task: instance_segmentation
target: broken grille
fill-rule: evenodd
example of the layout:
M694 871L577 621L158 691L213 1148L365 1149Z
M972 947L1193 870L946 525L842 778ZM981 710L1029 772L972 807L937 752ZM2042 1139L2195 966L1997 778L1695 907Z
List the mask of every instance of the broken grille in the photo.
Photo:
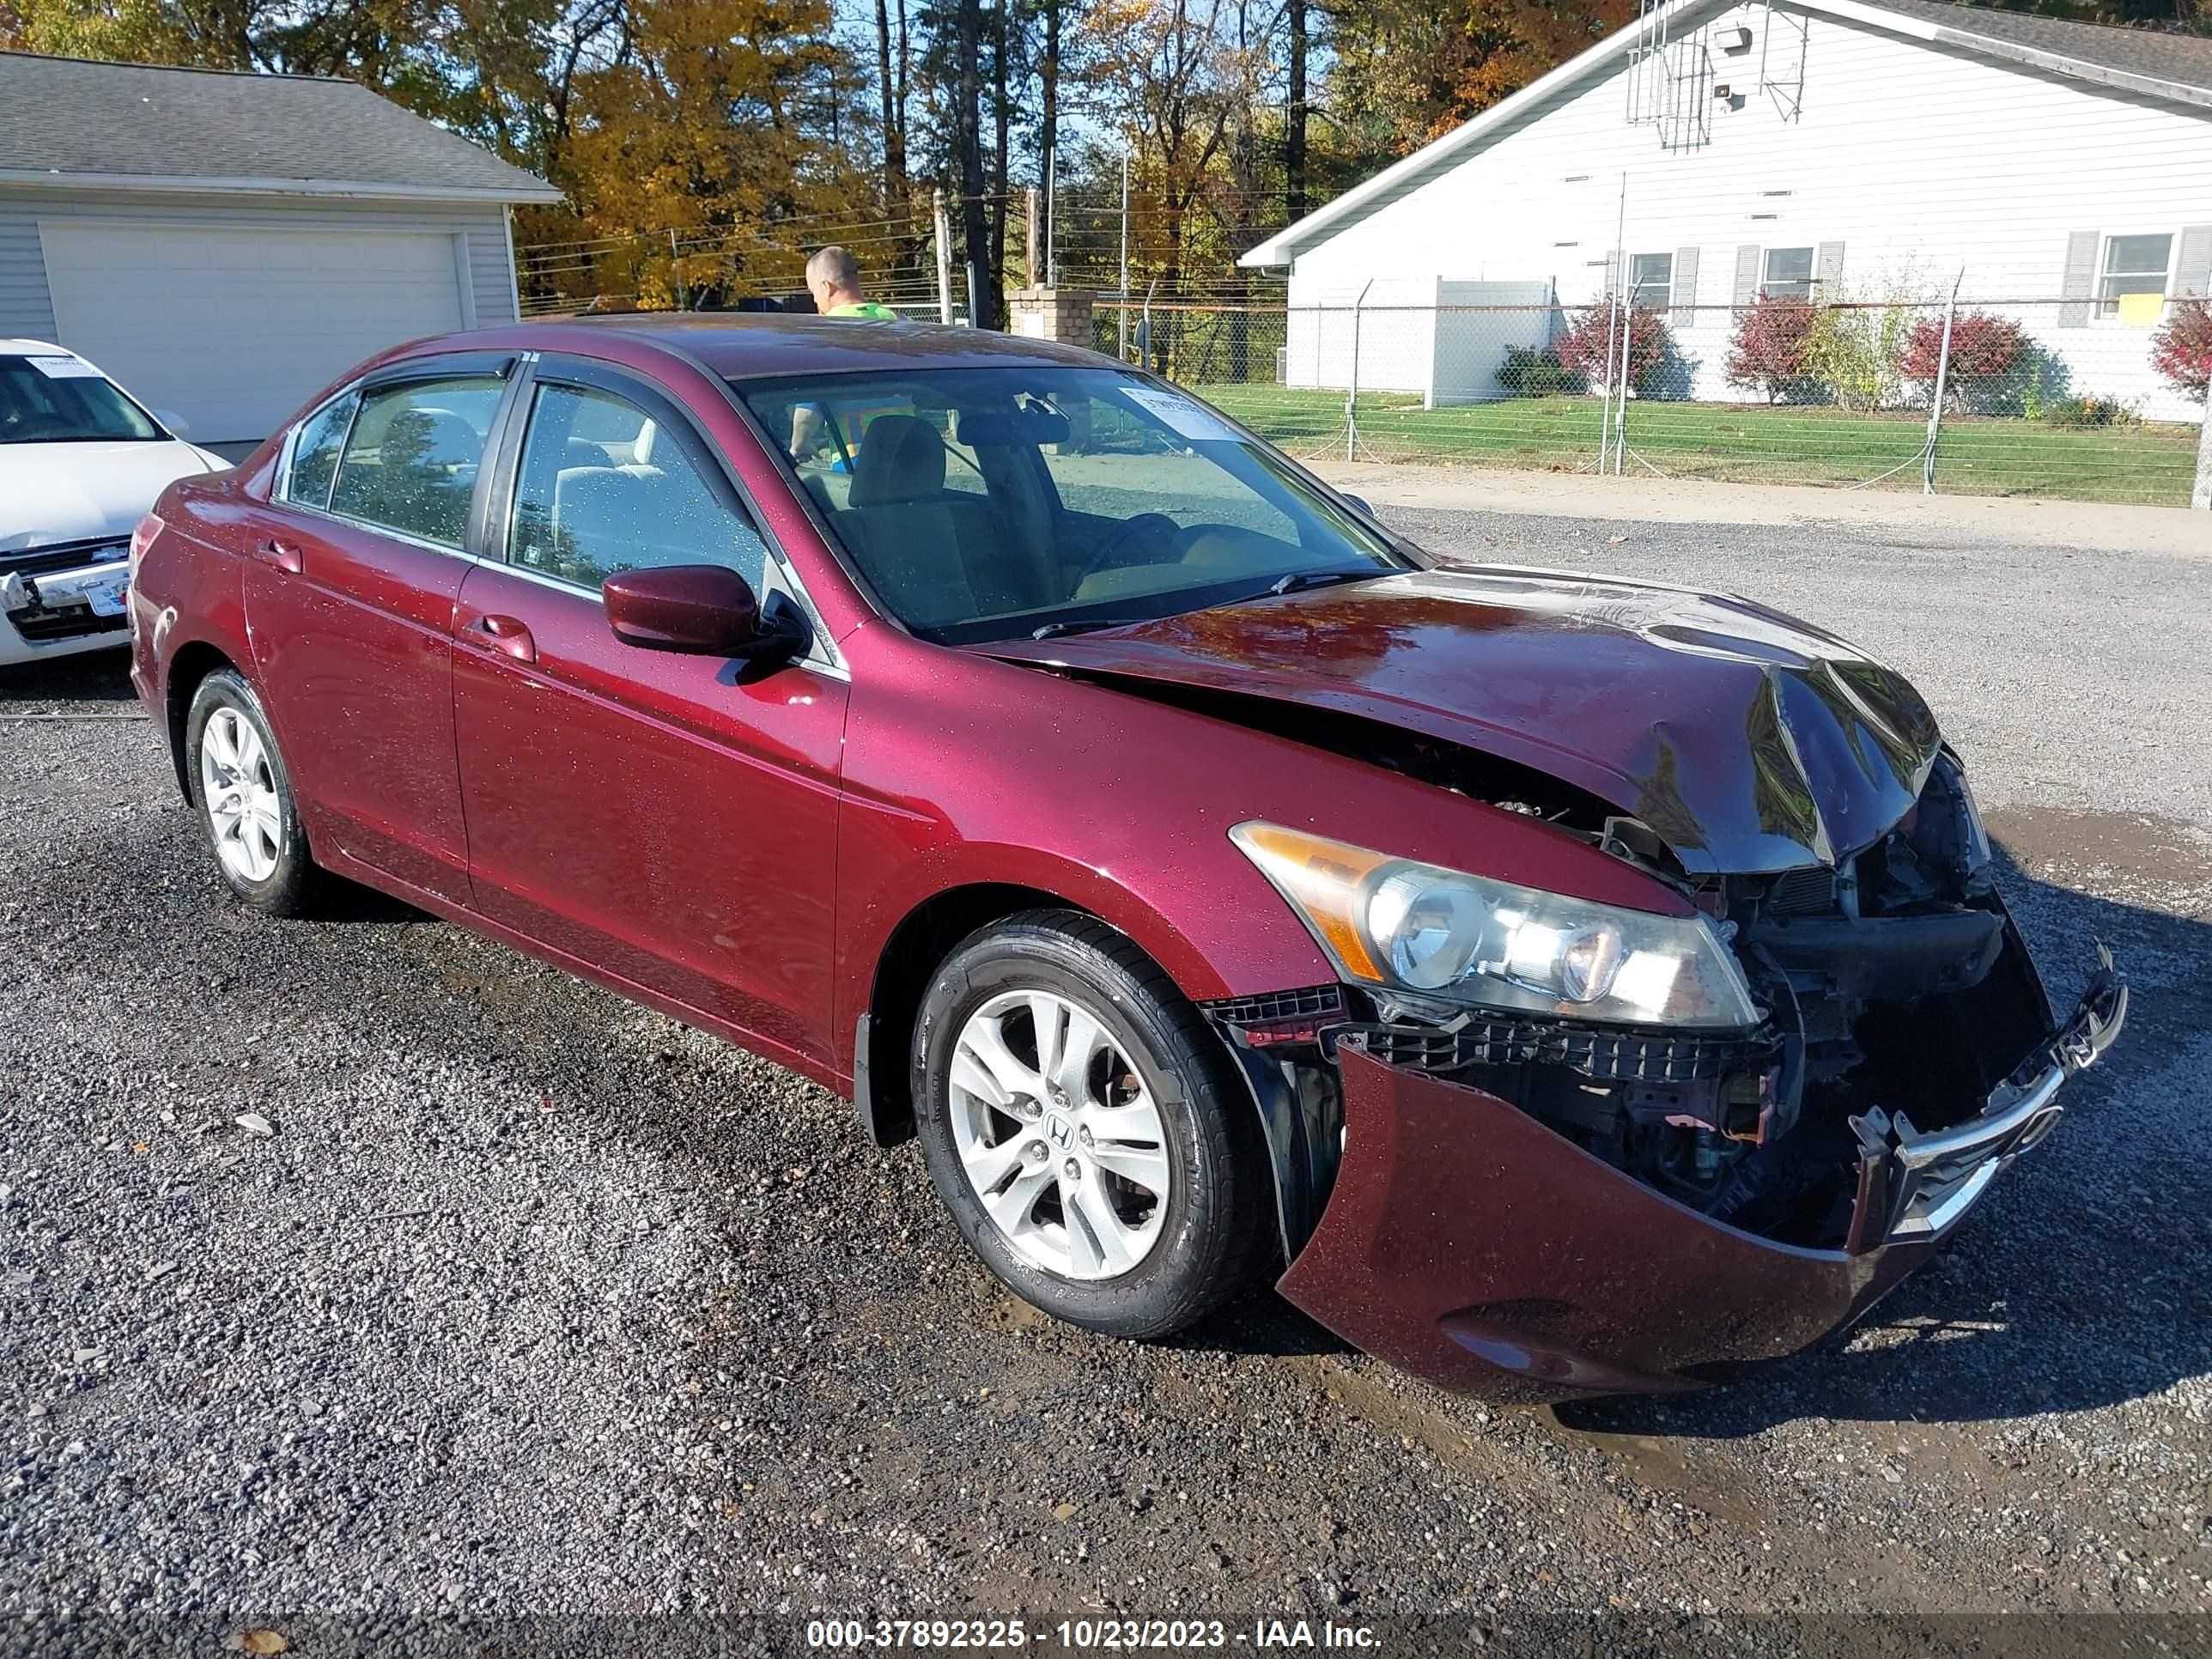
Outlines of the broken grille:
M1714 1036L1686 1033L1638 1033L1525 1016L1471 1021L1455 1031L1407 1025L1358 1025L1344 1028L1337 1036L1388 1064L1445 1075L1478 1066L1557 1064L1596 1079L1667 1083L1713 1079L1769 1066L1779 1060L1779 1039L1770 1028Z

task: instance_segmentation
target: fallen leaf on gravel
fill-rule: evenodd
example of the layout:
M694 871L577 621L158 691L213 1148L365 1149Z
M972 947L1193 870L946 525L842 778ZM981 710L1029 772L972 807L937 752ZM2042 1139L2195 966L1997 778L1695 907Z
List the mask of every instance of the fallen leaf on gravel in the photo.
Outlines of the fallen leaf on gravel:
M1626 543L1629 538L1626 534L1617 534L1607 537L1609 544L1617 545Z
M279 1632L264 1628L254 1628L234 1634L225 1644L233 1650L263 1656L280 1655L289 1650L289 1640Z
M166 1261L155 1265L147 1271L146 1278L149 1282L157 1280L173 1272L179 1264L173 1261Z
M236 1125L250 1135L259 1137L272 1137L276 1132L273 1125L266 1118L257 1114L248 1113L237 1115L234 1120Z
M1077 1506L1072 1503L1062 1503L1055 1507L1053 1512L1055 1519L1064 1522L1073 1517L1077 1510Z

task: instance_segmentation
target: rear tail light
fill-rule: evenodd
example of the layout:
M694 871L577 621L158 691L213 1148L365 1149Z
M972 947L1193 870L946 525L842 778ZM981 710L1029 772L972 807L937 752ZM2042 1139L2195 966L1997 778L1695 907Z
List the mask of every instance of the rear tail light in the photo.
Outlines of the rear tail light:
M134 581L146 550L165 527L164 521L150 511L139 522L132 532L129 545L129 568Z

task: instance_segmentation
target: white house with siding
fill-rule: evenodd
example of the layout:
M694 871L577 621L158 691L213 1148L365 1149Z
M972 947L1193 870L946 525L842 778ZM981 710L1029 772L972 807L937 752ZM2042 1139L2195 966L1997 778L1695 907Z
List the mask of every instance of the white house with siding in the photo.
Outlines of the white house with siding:
M1761 291L1853 300L1942 294L1962 271L1961 301L2014 316L2045 346L2065 391L2126 399L2154 419L2202 417L2150 368L2148 337L2172 300L2212 291L2212 40L1916 0L1675 0L1260 245L1242 263L1290 270L1290 383L1343 386L1349 374L1349 309L1364 293L1360 386L1423 392L1437 402L1503 393L1495 377L1506 346L1547 337L1540 312L1510 308L1536 284L1570 309L1602 298L1623 270L1643 301L1668 310L1693 397L1739 401L1756 395L1727 384L1723 368L1735 315Z
M88 62L0 52L0 335L54 341L88 357L147 404L180 413L196 442L235 442L265 436L312 392L362 358L405 338L514 320L517 308L509 212L512 204L561 200L550 185L349 82Z

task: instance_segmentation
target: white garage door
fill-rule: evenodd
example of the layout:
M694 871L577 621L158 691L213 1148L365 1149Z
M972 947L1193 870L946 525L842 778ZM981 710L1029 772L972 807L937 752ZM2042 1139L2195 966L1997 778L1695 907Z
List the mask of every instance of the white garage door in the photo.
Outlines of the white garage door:
M404 339L460 328L463 319L453 238L439 233L238 228L42 220L40 231L60 342L101 367L148 405L182 415L197 442L224 442L264 437L310 393L365 356Z

